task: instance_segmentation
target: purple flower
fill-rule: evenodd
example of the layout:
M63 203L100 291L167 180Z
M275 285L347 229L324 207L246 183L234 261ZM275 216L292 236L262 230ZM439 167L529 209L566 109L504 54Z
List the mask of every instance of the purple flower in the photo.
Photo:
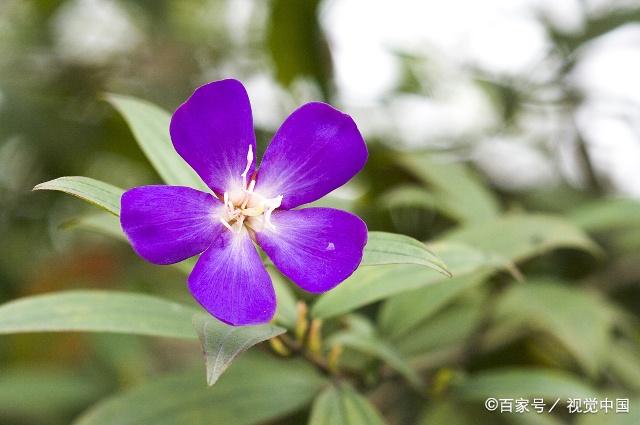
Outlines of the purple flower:
M324 103L308 103L293 112L280 127L266 151L257 171L255 161L255 140L250 103L245 89L238 80L223 80L202 86L173 114L170 127L171 139L176 150L210 188L213 194L186 187L157 185L132 188L123 194L121 202L121 225L133 248L141 257L155 264L172 264L202 253L188 279L188 287L195 299L216 318L233 325L243 325L269 321L275 312L276 302L273 286L254 244L260 246L280 271L303 289L313 293L327 292L352 274L361 261L367 238L367 227L361 219L350 213L328 208L294 209L299 206L316 200L350 180L364 165L368 155L365 143L354 122L349 116Z

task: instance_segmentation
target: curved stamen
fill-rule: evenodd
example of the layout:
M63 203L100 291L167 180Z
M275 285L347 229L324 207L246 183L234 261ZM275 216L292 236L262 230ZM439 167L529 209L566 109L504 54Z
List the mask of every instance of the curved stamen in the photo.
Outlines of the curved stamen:
M252 145L249 145L249 147L247 155L247 164L245 169L241 175L243 182L242 186L244 191L244 188L248 187L247 186L247 175L250 168L254 160L253 149Z

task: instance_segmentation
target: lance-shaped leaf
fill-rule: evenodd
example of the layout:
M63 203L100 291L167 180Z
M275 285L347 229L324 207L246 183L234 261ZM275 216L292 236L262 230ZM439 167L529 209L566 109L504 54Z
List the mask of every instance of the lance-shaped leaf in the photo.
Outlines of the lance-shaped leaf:
M191 325L192 316L200 311L190 307L153 296L112 291L92 290L80 290L33 296L15 300L0 306L0 334L36 332L59 332L70 331L93 332L106 332L195 339L197 336Z
M443 261L430 251L425 244L410 237L403 235L391 233L374 231L368 233L368 239L361 265L365 266L372 265L399 264L417 264L429 267L447 276L452 276Z
M250 425L259 424L285 416L305 407L316 395L326 382L310 364L296 360L279 360L265 353L251 351L236 361L214 387L208 388L198 370L169 375L112 397L96 405L78 419L73 425L196 425L209 424Z
M445 280L450 279L430 268L411 264L407 265L388 265L376 267L360 267L355 273L339 286L319 297L312 309L312 314L319 318L327 318L351 311L357 308L403 292L413 290ZM489 265L498 266L504 265L494 256L485 254L466 245L457 243L437 243L429 246L433 252L445 262L453 275L468 273Z
M348 385L343 384L339 386L333 385L325 389L314 401L308 425L384 425L385 421L372 404L363 396L358 393Z
M106 98L123 116L131 129L136 140L144 153L165 183L172 185L187 186L203 190L208 190L202 181L196 174L176 152L171 142L169 131L170 115L162 109L148 102L131 97L109 93Z
M227 325L204 314L196 314L193 319L193 325L201 342L205 358L208 385L213 385L239 354L256 344L284 333L286 329L269 324L235 327Z
M36 185L33 190L51 190L64 192L80 198L93 204L115 215L120 215L120 200L123 190L112 185L91 178L79 176L70 176L66 177L62 177Z

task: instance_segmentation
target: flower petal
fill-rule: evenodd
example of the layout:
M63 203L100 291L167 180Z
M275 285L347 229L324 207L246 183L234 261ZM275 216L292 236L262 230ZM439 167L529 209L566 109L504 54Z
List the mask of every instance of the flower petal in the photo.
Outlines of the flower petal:
M365 224L359 217L344 211L327 208L307 208L300 210L285 210L275 211L270 218L276 230L266 228L256 234L257 242L281 272L302 288L310 292L317 293L328 291L351 275L361 262L367 239L367 229Z
M196 89L192 96L176 110L171 119L170 132L175 149L186 162L194 169L207 185L218 195L230 190L242 182L241 176L247 164L247 156L250 145L255 154L256 144L250 103L246 90L238 80L228 79L207 84ZM248 176L253 173L254 167L252 163Z
M193 296L207 311L220 320L231 325L244 325L267 322L272 318L275 312L276 304L275 292L270 279L257 251L244 228L240 234L229 231L222 232L209 248L202 254L188 279L189 288Z
M135 252L146 260L156 264L170 264L178 262L203 252L211 243L215 237L224 227L216 218L216 210L223 204L210 194L186 187L157 185L136 187L127 191L122 195L120 220L123 231L131 243Z
M287 118L275 135L264 155L257 177L256 191L268 197L283 195L282 208L289 209L316 200L350 180L364 165L368 155L364 140L351 117L326 104L314 102L306 104L295 111Z

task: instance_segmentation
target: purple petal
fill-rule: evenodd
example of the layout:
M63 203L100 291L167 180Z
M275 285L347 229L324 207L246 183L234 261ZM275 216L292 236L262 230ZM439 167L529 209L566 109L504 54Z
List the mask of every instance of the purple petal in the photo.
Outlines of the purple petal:
M257 242L268 255L279 270L302 288L310 292L317 293L328 291L352 274L361 262L367 239L367 229L365 223L358 217L347 212L328 208L308 208L300 210L285 210L275 211L270 218L276 230L265 229L256 233Z
M220 320L231 325L244 325L267 322L272 318L275 312L276 302L275 293L269 276L253 243L245 230L238 234L228 231L222 232L209 248L202 254L188 279L189 288L193 296L207 311Z
M256 146L250 103L246 90L239 81L228 79L207 84L198 88L188 100L177 109L172 118L170 126L171 137L176 150L214 192L219 195L242 183L241 175L247 164L247 155L250 145L255 153ZM252 164L248 176L253 173L254 165Z
M216 217L216 211L223 204L210 194L186 187L157 185L136 187L127 191L122 195L120 220L123 231L132 245L135 252L146 260L156 264L170 264L178 262L203 252L211 243L217 234L224 228Z
M351 117L326 104L320 103L308 103L293 112L282 125L267 148L258 173L256 190L267 197L284 196L281 207L288 209L316 200L350 180L364 165L368 155L364 140Z

